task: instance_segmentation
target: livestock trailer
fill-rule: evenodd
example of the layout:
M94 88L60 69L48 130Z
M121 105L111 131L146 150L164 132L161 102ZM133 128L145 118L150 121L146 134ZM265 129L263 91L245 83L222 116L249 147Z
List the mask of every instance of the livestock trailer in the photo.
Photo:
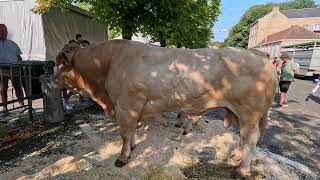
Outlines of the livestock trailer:
M320 41L313 41L311 42L298 44L283 46L281 51L283 52L287 52L289 54L289 58L290 58L300 65L300 75L305 76L313 76L319 74L320 74Z

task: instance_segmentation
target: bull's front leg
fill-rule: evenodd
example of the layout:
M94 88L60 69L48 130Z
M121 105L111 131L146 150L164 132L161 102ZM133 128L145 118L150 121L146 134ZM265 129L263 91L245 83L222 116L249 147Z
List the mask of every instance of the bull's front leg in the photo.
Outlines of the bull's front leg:
M122 167L126 165L129 161L131 150L134 149L135 145L135 135L139 118L143 108L145 101L139 100L135 100L134 101L132 97L130 98L122 98L126 100L127 101L118 101L116 105L116 121L119 126L120 134L122 138L123 142L121 153L117 160L116 159L115 166L118 167Z

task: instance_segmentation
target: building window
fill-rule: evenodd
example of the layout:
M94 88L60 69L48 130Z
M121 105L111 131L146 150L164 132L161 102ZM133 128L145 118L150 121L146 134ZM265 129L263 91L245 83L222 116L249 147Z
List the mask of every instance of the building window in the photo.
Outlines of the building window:
M303 27L307 29L312 29L312 25L308 24L303 25Z
M315 31L320 31L320 24L315 24Z

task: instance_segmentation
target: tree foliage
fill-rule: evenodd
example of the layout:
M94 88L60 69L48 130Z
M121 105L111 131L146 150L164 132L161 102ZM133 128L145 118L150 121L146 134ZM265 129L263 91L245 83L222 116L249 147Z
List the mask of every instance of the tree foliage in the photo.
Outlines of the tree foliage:
M220 13L220 0L206 1L208 0L190 0L160 1L154 0L150 5L150 13L147 17L146 23L141 26L141 31L152 36L154 41L159 41L163 47L167 45L171 46L193 48L206 47L210 42L212 36L211 29L218 16Z
M109 30L115 35L117 31L121 31L122 37L125 39L130 39L134 33L141 32L152 37L152 41L160 41L162 46L172 46L192 48L205 47L209 44L212 36L211 29L218 16L220 13L220 0L78 0L74 1L70 0L37 0L38 4L34 9L35 12L42 13L48 11L51 7L66 8L70 2L70 1L86 5L84 6L91 12L93 16L98 22L108 24Z
M260 18L272 11L273 6L279 6L281 10L293 9L310 8L316 8L317 6L314 0L292 0L287 2L281 3L268 3L264 5L257 5L252 7L244 13L240 20L237 24L233 26L224 42L226 46L241 47L246 48L248 43L248 38L250 29L249 25L253 23Z

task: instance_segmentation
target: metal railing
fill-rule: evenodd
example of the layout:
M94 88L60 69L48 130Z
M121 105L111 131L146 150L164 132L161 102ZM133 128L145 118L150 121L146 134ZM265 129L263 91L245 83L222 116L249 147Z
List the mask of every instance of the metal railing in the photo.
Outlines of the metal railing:
M44 95L41 83L41 79L48 79L53 74L54 62L52 61L22 61L18 62L9 64L0 64L0 80L1 86L6 86L7 80L10 79L11 85L7 90L8 99L5 103L1 98L0 106L6 106L11 105L11 107L7 109L9 112L12 111L21 109L21 113L28 111L30 120L33 121L33 112L34 110L32 105L32 101L43 98ZM14 97L15 88L21 88L23 96L21 97ZM19 102L23 102L25 101L28 103L21 106L15 106L15 103ZM5 113L6 110L3 110L0 113ZM1 88L5 87L0 87Z

